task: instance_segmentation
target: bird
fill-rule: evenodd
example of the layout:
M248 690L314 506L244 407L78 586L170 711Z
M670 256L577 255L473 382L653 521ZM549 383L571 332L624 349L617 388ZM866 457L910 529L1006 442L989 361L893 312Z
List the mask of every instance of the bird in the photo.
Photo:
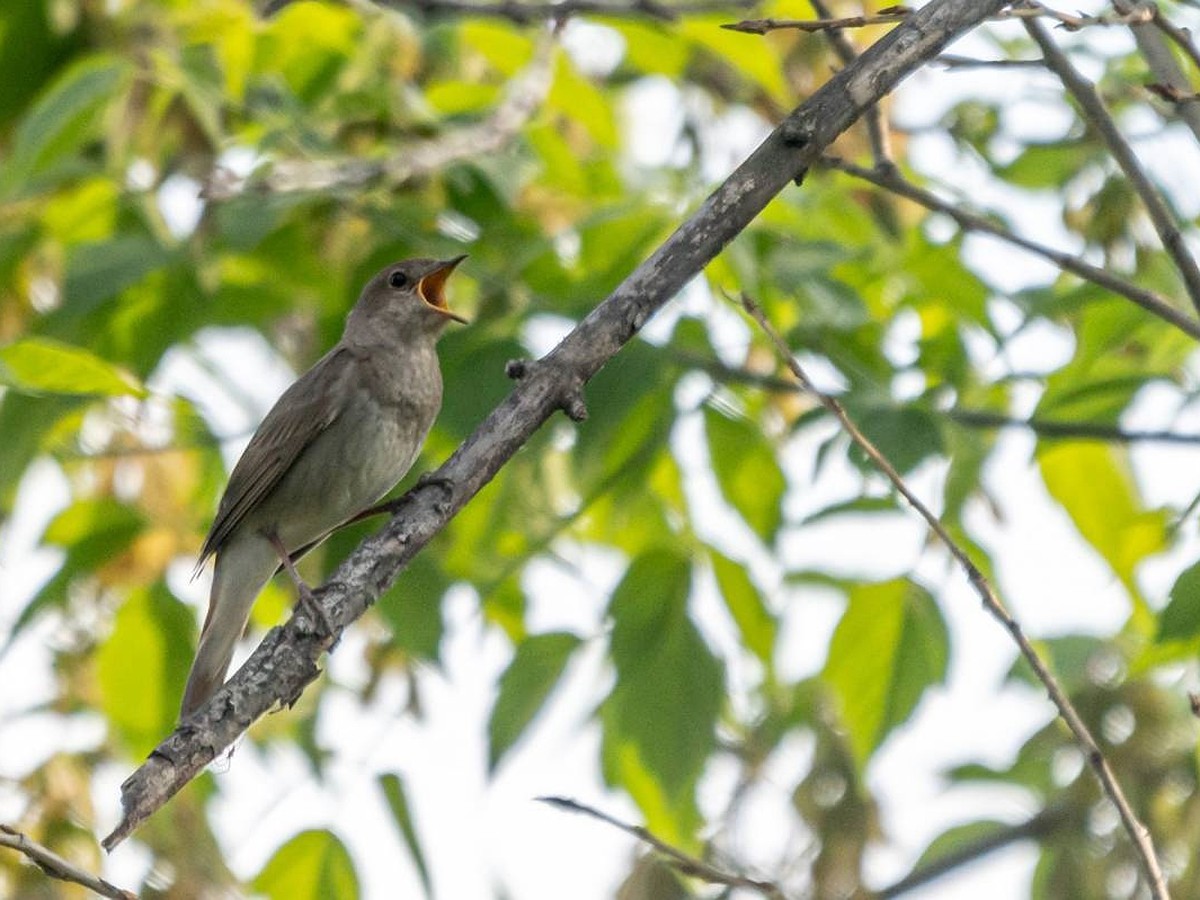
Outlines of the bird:
M404 477L415 460L441 407L443 386L436 344L449 321L468 322L447 306L444 284L465 255L445 260L422 258L396 262L377 273L365 286L349 314L340 341L282 394L261 422L235 466L199 555L197 573L211 557L216 557L208 608L181 704L181 721L191 716L223 685L234 650L258 593L281 567L293 577L302 603L328 628L323 612L295 570L293 561L342 525L361 516Z

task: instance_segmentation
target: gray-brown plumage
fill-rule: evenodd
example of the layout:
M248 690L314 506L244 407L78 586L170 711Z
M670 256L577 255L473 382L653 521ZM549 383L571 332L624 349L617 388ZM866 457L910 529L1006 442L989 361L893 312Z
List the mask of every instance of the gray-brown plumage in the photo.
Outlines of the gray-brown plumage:
M281 396L254 434L233 471L201 553L199 565L215 554L216 561L208 611L181 705L184 719L220 688L254 600L281 563L281 550L291 554L310 546L377 501L405 475L418 454L441 406L442 384L435 344L448 320L466 321L446 307L443 284L463 257L445 261L416 259L389 266L369 281L352 310L340 341Z

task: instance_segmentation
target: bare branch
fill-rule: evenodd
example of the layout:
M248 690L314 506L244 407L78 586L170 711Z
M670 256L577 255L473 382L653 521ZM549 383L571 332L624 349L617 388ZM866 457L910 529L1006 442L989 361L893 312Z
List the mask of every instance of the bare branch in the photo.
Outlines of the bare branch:
M34 841L21 832L7 825L0 824L0 846L9 847L23 854L48 876L57 880L80 885L102 896L116 900L137 900L137 896L133 892L117 887L109 882L75 865L43 845Z
M1162 430L1125 429L1102 423L1033 417L1021 418L991 411L957 406L944 411L944 415L960 425L971 428L998 429L1010 428L1028 430L1041 437L1081 440L1091 440L1118 444L1159 443L1186 445L1200 444L1200 434ZM768 374L730 366L711 358L688 352L666 348L672 358L679 364L703 371L718 382L744 384L775 393L795 393L801 388L793 381Z
M893 165L890 135L881 102L873 105L865 112L864 116L873 157L876 167ZM826 33L831 46L843 64L850 64L857 56L857 51L853 44L841 29L830 29ZM822 18L829 19L833 15L824 0L810 0L814 10Z
M809 33L895 24L905 21L914 12L911 8L903 6L890 7L876 14L841 17L830 17L814 3L814 8L820 17L816 19L792 19L770 18L748 20L722 25L724 29L751 34L762 35L775 30L799 30ZM1126 13L1098 15L1075 15L1055 10L1037 3L1030 2L1023 6L1003 10L990 17L990 21L1043 18L1051 19L1066 30L1077 31L1087 27L1144 24L1152 21L1155 14L1151 4L1138 4Z
M509 84L504 98L491 115L482 122L447 132L437 137L407 145L386 158L375 160L348 158L316 160L282 160L268 164L266 171L258 171L244 178L221 168L212 174L201 193L205 199L227 200L245 193L260 194L279 194L297 192L329 192L360 188L378 182L399 186L443 170L453 163L498 151L510 142L535 113L549 92L553 78L553 60L557 28L544 34L528 67Z
M1000 829L979 839L966 844L917 868L902 879L872 895L877 900L892 900L929 883L949 873L1019 841L1042 839L1073 823L1070 807L1054 806L1045 809L1023 822Z
M1175 307L1169 298L1125 280L1074 255L1051 248L1015 234L988 218L965 210L910 182L896 169L873 171L833 157L824 157L821 163L912 200L929 209L950 216L963 230L985 233L1042 257L1060 268L1128 299L1200 341L1200 323Z
M1139 9L1149 9L1153 22L1132 22L1131 29L1136 43L1163 91L1160 95L1174 103L1179 116L1192 131L1194 136L1200 139L1200 103L1192 90L1189 80L1171 52L1164 35L1175 41L1180 47L1191 54L1194 64L1200 65L1200 57L1185 31L1174 26L1154 4L1133 3L1128 0L1113 0L1113 6L1120 13L1128 15Z
M1165 249L1179 271L1193 305L1200 311L1200 268L1189 251L1171 212L1159 192L1143 169L1132 149L1121 134L1092 83L1083 77L1052 39L1043 24L1035 19L1026 19L1022 24L1041 49L1048 67L1057 74L1066 89L1077 102L1087 122L1101 137L1143 203Z
M666 858L670 865L684 875L696 878L709 884L752 890L771 900L785 900L785 896L780 888L772 882L754 879L718 868L669 844L656 836L646 828L625 823L592 807L570 798L551 796L544 796L536 799L558 809L591 817L614 827L649 845Z
M949 418L962 425L983 428L1021 428L1030 430L1041 437L1101 441L1113 443L1162 443L1188 445L1200 444L1200 434L1191 434L1166 430L1130 430L1104 424L1078 421L1067 421L1034 417L1026 418L1013 417L987 411L956 407L946 411Z
M742 304L770 340L780 359L795 376L801 387L820 402L839 422L843 430L921 517L942 542L962 569L986 609L1008 632L1042 684L1084 753L1097 778L1104 793L1114 805L1139 857L1153 897L1157 900L1170 900L1166 882L1148 830L1136 816L1112 770L1089 729L1019 624L1003 604L991 583L928 506L915 494L888 460L860 430L837 399L818 390L804 371L786 343L751 298L743 293Z
M935 61L950 71L982 68L1037 69L1044 69L1044 62L1039 59L1030 60L1024 59L981 59L951 54L943 54Z
M1175 25L1155 6L1155 15L1154 24L1186 54L1194 66L1200 68L1200 50L1192 39L1190 30ZM1184 84L1188 83L1185 77Z
M433 476L450 487L446 493L421 491L378 533L366 539L315 593L335 627L335 637L393 583L401 570L499 470L552 414L570 403L573 392L588 381L662 308L868 107L961 34L1001 8L1005 0L934 0L877 42L791 113L667 240L525 376ZM110 851L276 703L291 704L319 673L317 663L326 639L300 609L284 625L270 631L242 668L213 698L163 741L122 786L123 817L103 843Z

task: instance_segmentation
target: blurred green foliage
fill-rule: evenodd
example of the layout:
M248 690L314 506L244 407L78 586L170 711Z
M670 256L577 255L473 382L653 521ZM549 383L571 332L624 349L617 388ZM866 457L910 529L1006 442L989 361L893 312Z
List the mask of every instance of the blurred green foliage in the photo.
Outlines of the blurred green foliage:
M279 193L263 186L273 167L327 160L380 160L486 119L534 57L543 27L356 4L294 2L266 20L241 0L17 1L0 13L0 523L21 514L35 462L50 460L70 490L40 539L59 554L54 573L20 608L4 604L5 647L49 621L54 699L27 714L104 720L103 737L87 751L53 754L20 780L21 829L87 866L98 866L91 781L104 767L133 765L171 728L196 629L191 609L174 594L171 566L194 557L223 483L222 434L199 390L163 390L162 373L181 358L211 373L208 342L239 328L299 372L335 340L358 287L382 264L411 255L471 254L452 286L453 304L475 320L441 344L447 403L417 471L442 460L507 392L504 361L533 353L599 302L703 196L733 113L764 131L835 65L821 36L753 38L718 29L730 16L591 19L617 47L613 66L557 48L549 93L502 149L411 180ZM1191 342L1128 303L1066 276L1007 295L919 210L843 177L817 172L780 198L707 269L687 310L651 340L636 339L588 386L589 420L573 432L555 422L524 449L403 575L365 623L366 705L381 679L438 664L446 632L438 601L453 585L471 586L487 623L513 646L485 728L489 772L517 753L577 655L601 646L612 681L598 689L599 771L634 802L655 834L697 854L719 847L728 817L698 803L698 786L714 761L733 762L744 785L758 783L771 757L799 736L813 749L806 773L782 789L809 844L785 862L812 897L859 896L866 847L885 837L867 773L878 750L946 680L954 651L938 588L905 571L883 581L796 565L786 548L824 521L864 521L863 554L871 553L870 519L900 508L810 401L765 382L782 373L763 339L734 321L721 294L752 293L798 352L832 374L852 415L902 473L934 471L949 529L992 571L965 510L1004 508L985 478L996 436L945 415L951 405L1009 415L1014 395L1037 396L1036 416L1115 426L1151 383L1192 399ZM1105 637L1064 636L1043 645L1161 847L1172 847L1178 896L1200 896L1200 829L1194 732L1171 672L1195 662L1200 624L1196 568L1185 570L1168 599L1143 596L1138 567L1176 545L1185 496L1171 509L1146 508L1123 445L1040 439L1029 469L1130 596L1126 626ZM1178 296L1178 281L1135 219L1136 201L1092 132L1074 123L1060 140L1013 141L998 101L965 99L939 123L959 151L1014 193L1061 199L1062 229L1121 276ZM1055 722L1034 735L1007 769L963 764L951 781L1003 783L1046 810L1034 897L1106 897L1133 855L1116 829L1083 825L1101 803L1084 767L1062 774L1067 735ZM153 861L146 897L197 897L232 884L204 811L217 790L207 774L137 836ZM570 546L621 560L623 573L593 632L533 630L525 572ZM357 861L334 832L309 829L286 842L247 887L269 897L357 897ZM832 589L844 602L825 660L810 660L797 680L780 639L786 609ZM312 735L329 684L322 679L293 714L259 724L249 741L295 743L319 770L327 761ZM648 124L661 153L637 156L629 98L664 82L675 90L681 122ZM384 774L378 786L428 891L427 835L398 775ZM1050 325L1071 348L1067 362L1026 373L996 366L1026 331ZM0 893L48 897L59 887L0 854ZM946 831L921 864L970 847L1003 826L984 818ZM837 464L852 492L802 516L793 501ZM334 537L306 564L317 578L370 530L363 524ZM727 614L733 646L714 642L696 598L707 589ZM249 370L212 378L217 402L244 406ZM626 886L651 884L684 897L681 882L638 863ZM250 167L246 191L210 201L204 189ZM255 621L269 625L289 600L276 588L260 602ZM811 474L788 461L797 444L817 448ZM695 467L711 475L713 497L697 503ZM854 132L836 149L866 159L865 140ZM1114 710L1137 723L1132 735L1112 730ZM764 2L761 14L796 14L783 3ZM1020 53L1023 44L996 41L997 53ZM1137 58L1101 58L1115 72Z

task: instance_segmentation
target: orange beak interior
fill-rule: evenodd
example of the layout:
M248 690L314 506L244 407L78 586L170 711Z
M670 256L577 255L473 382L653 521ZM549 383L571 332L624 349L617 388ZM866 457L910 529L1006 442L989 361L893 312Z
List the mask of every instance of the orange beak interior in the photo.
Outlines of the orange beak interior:
M442 262L431 272L419 280L417 288L421 297L426 303L446 316L466 325L468 319L450 310L447 303L445 293L445 284L457 265L465 258L466 255Z

